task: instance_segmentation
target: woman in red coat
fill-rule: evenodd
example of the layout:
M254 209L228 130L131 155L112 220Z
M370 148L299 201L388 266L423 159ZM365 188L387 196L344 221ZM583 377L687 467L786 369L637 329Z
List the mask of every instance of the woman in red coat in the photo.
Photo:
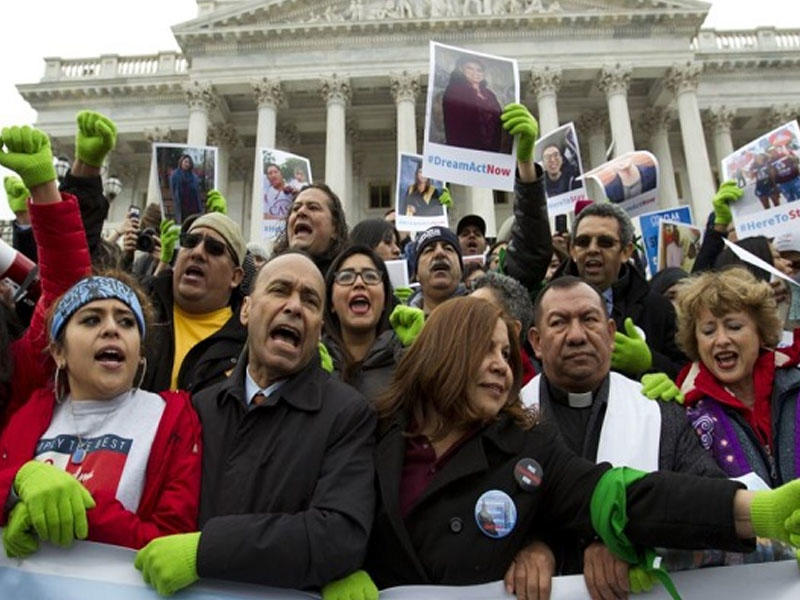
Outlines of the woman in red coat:
M51 354L57 366L53 388L38 388L30 399L14 414L0 440L0 497L8 498L2 518L4 545L9 556L24 556L36 551L40 538L66 547L76 538L139 548L157 536L196 530L201 465L199 421L185 392L166 392L159 395L137 389L146 365L141 353L149 308L143 295L121 274L114 277L88 277L75 284L55 305L48 323Z

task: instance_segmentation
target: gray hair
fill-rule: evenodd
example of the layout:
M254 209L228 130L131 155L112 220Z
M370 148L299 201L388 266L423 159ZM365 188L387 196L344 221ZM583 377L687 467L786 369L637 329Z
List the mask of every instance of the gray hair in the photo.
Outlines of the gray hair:
M617 205L607 202L595 202L585 207L577 216L573 224L572 235L572 239L575 239L580 222L586 217L592 216L617 219L618 224L620 241L623 248L633 242L634 234L634 229L631 221L626 211Z
M514 278L490 271L479 278L474 282L473 291L483 287L488 287L494 292L504 311L512 318L520 322L522 326L520 335L524 338L533 321L533 304L525 287Z

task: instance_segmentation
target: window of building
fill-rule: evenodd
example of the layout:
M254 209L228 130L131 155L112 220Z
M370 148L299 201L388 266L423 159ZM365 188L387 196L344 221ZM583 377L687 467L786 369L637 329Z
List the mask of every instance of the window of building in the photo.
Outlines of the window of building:
M494 204L507 204L509 201L509 193L504 191L497 190L493 190L493 196Z
M392 206L391 193L391 185L388 183L369 183L369 208L372 209L389 208Z

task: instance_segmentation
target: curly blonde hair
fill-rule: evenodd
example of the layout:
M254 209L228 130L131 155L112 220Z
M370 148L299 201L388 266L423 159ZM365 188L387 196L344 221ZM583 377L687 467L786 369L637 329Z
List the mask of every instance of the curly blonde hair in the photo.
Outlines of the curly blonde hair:
M747 270L741 267L732 267L716 272L706 272L678 282L677 305L677 327L676 340L678 345L691 360L699 360L697 341L695 331L698 318L703 309L707 309L715 316L720 318L728 313L742 311L750 315L756 323L762 345L775 348L781 336L782 324L777 313L777 307L771 287L768 283L757 279Z

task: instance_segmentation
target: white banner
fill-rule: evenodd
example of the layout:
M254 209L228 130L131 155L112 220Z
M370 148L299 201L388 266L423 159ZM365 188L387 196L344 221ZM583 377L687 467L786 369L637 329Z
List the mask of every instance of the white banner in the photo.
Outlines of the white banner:
M159 599L158 594L144 583L139 572L133 568L135 552L125 548L89 542L78 542L68 549L57 548L45 543L35 555L23 560L9 559L0 551L0 587L2 598L28 600L110 600ZM700 598L795 600L800 597L800 576L796 560L782 562L711 568L674 573L670 575L684 600ZM185 600L207 600L216 599L305 600L320 597L314 593L203 579L178 595ZM502 581L476 586L406 586L387 589L379 593L382 600L508 600ZM551 600L583 600L589 597L581 576L554 577ZM641 598L648 600L666 600L670 597L658 583L654 590Z

